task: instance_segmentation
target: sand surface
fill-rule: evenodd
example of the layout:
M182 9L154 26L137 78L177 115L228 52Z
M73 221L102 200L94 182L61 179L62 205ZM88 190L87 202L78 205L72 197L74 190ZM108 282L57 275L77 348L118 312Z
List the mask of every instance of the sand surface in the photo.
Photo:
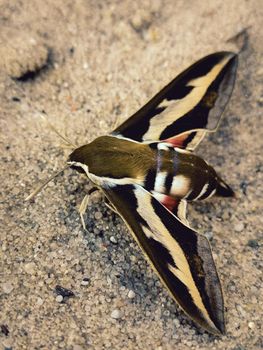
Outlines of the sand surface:
M43 349L83 350L88 349L149 349L158 350L211 349L248 350L262 348L261 330L262 314L262 262L260 252L262 233L262 139L263 72L262 61L262 0L202 1L159 0L149 1L72 1L66 0L0 1L0 145L1 149L0 308L0 350ZM239 50L242 46L237 79L233 96L217 133L208 137L198 149L197 153L209 161L237 192L237 199L212 199L206 202L189 205L189 218L192 226L209 237L225 295L227 335L217 338L201 330L179 310L146 262L143 255L119 218L106 207L99 194L92 196L86 216L87 232L83 230L77 209L90 186L86 178L71 170L67 170L38 195L33 203L23 201L38 183L63 167L70 151L39 116L43 110L53 125L70 139L73 144L80 145L108 132L119 122L123 121L187 66L203 56L218 50ZM64 292L55 286L61 286L73 292L75 296L61 297ZM227 40L246 29L248 30L231 42Z

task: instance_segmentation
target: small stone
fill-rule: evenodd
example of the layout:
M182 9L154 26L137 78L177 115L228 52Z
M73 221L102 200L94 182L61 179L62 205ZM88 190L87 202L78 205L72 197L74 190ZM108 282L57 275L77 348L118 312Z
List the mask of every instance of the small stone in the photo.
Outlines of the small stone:
M237 223L234 227L234 229L236 232L240 232L243 231L244 227L244 224L241 222Z
M113 244L117 244L118 243L117 239L113 236L112 237L111 235L110 240Z
M111 318L116 319L122 318L121 317L121 311L118 309L114 309L116 310L113 310L111 314Z
M248 239L247 245L252 248L255 249L259 248L259 244L257 240L255 239L250 239L249 241Z
M85 286L89 285L90 281L88 277L84 277L81 282L82 287L83 286Z
M229 217L229 213L225 211L224 211L222 215L223 216L221 216L224 221L228 219Z
M101 212L97 211L99 212L95 212L94 216L96 220L98 220L102 219L102 215L103 216Z
M255 323L251 321L251 322L248 323L248 327L251 329L254 329L255 327Z
M38 297L36 303L39 307L40 306L43 305L44 301L42 298Z
M229 289L231 292L235 292L236 290L236 286L235 285L231 285L230 284Z
M164 310L163 315L169 317L170 315L170 311L168 310Z
M57 295L61 295L63 297L61 298L67 297L67 298L75 296L74 292L73 292L70 290L59 285L58 284L55 288L55 292Z
M8 294L12 291L14 287L13 286L10 282L5 282L7 283L3 283L2 286L2 291L7 294Z
M35 273L36 267L35 263L33 262L29 262L31 263L27 263L24 265L24 269L26 273L33 275Z
M176 328L179 328L180 327L180 323L178 319L173 319L173 322Z
M0 326L1 333L5 335L6 336L10 335L9 334L9 329L7 325L3 324Z
M63 297L62 295L58 295L56 298L56 300L58 303L62 303L64 298Z
M134 291L133 290L129 290L128 295L127 295L129 299L131 299L135 298L136 295Z
M137 262L137 257L133 255L130 255L130 261L134 263Z

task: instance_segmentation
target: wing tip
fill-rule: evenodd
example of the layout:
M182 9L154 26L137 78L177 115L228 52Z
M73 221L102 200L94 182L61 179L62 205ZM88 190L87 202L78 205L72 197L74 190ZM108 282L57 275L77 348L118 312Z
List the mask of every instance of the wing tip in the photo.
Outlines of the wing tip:
M236 70L238 63L238 53L236 53L232 51L217 51L219 52L215 52L203 58L206 59L207 59L215 57L219 58L221 60L225 60L223 59L229 58L227 62L226 61L226 65L232 65L230 66L235 68L235 70Z
M211 329L211 333L217 336L224 336L226 333L225 324L223 323L217 326L214 327L216 328Z
M213 53L207 56L215 56L213 55L217 56L216 55L218 56L225 57L229 56L230 59L235 58L239 57L238 56L238 54L232 51L227 51L221 50L223 51L218 51Z
M233 67L235 71L236 71L238 64L238 54L233 52L227 52L227 53L229 56L230 57L228 63L229 64Z
M200 326L206 331L215 336L224 336L226 333L225 325L224 321L220 321L222 322L217 322L217 324L214 323L214 321L212 325L211 322L199 323L199 327Z
M230 186L223 181L221 180L216 189L216 195L220 197L231 197L235 198L236 197L235 193Z

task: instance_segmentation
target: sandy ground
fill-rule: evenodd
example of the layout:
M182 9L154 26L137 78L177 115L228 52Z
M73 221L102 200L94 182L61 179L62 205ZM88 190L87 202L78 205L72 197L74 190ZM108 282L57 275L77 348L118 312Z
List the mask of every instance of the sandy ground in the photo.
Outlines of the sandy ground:
M262 236L262 107L263 103L262 84L263 77L262 58L262 4L261 0L205 1L81 1L58 0L12 1L0 2L0 65L1 195L0 277L0 349L64 349L68 350L99 349L213 349L245 350L261 348L262 300L260 296L261 281L260 240ZM90 186L87 179L71 170L66 171L37 196L33 204L23 200L39 182L64 166L69 150L62 147L61 142L40 117L40 111L45 110L49 120L75 144L80 145L110 131L117 122L124 120L183 69L206 54L219 50L237 50L242 46L239 39L231 43L226 40L248 27L240 60L235 90L218 132L208 137L198 149L198 153L211 163L236 191L239 197L235 200L214 199L189 206L189 217L193 227L210 237L225 296L227 325L227 336L215 337L199 329L179 309L158 280L120 219L106 207L99 195L92 196L86 217L87 233L82 228L77 208ZM56 286L61 286L72 291L74 296L64 298Z

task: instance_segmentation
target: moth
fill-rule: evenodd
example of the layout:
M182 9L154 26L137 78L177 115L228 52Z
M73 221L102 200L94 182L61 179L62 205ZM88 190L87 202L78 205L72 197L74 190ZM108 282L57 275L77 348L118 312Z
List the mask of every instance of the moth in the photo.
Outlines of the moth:
M221 286L209 243L205 236L191 228L186 217L187 201L203 200L212 196L233 197L234 192L212 167L193 152L207 133L216 131L223 112L233 90L237 67L238 56L231 52L217 52L202 58L180 74L138 111L108 135L99 137L90 143L75 149L69 156L67 166L85 173L91 182L102 191L114 210L118 213L126 224L148 260L171 295L187 315L207 331L217 335L225 333L224 304ZM32 198L49 180L27 198Z

